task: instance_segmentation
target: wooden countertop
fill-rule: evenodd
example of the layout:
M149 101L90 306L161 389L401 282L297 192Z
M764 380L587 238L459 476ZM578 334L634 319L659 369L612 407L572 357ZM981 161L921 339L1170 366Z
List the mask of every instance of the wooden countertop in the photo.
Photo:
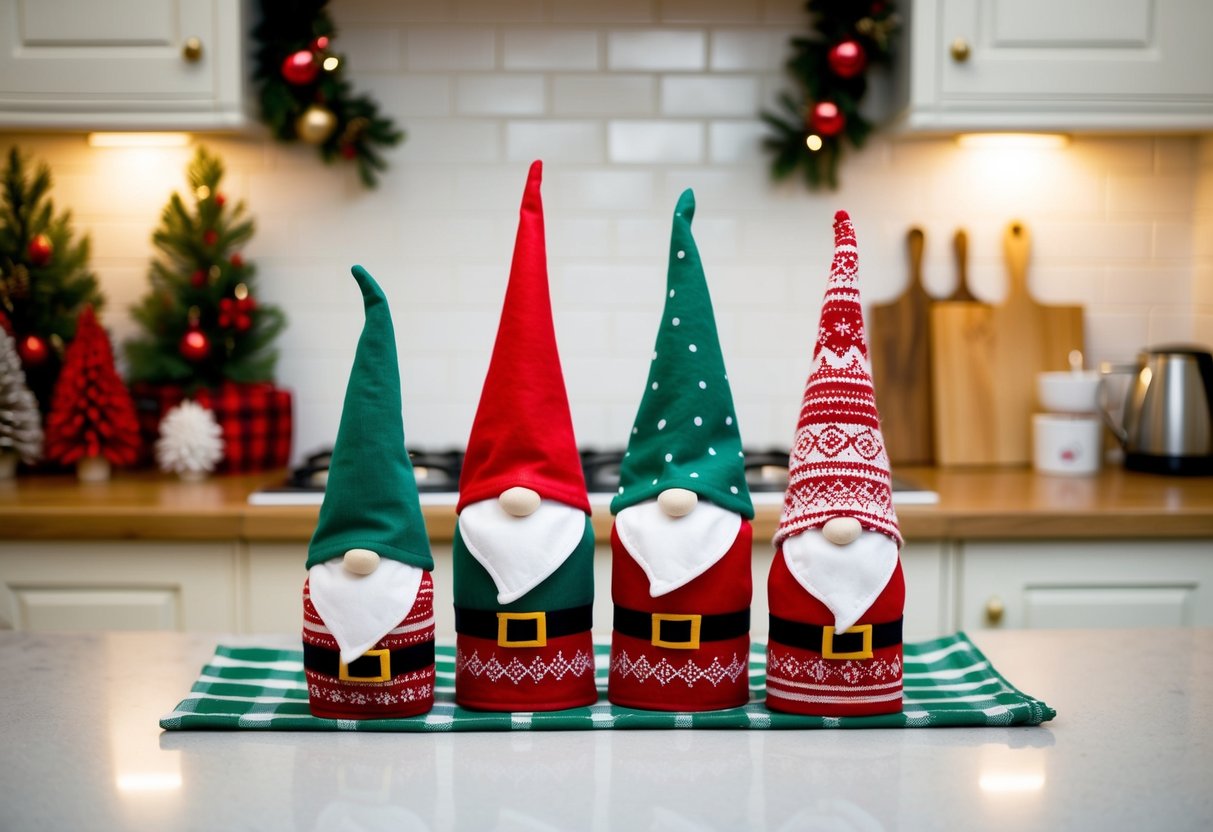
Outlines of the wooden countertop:
M1114 467L1091 479L1039 476L1026 469L958 469L906 468L896 473L940 494L939 504L899 506L901 530L908 541L935 539L1213 538L1213 478L1181 478L1129 473ZM118 472L109 483L82 485L70 476L25 476L0 484L0 539L111 539L308 541L319 510L314 506L248 506L247 497L254 489L283 481L283 473L213 477L201 483L184 483L156 472ZM428 531L437 543L451 540L456 519L451 506L424 507ZM778 506L761 506L754 521L755 540L770 539L780 516ZM592 519L600 540L608 537L611 518L605 507L596 507Z

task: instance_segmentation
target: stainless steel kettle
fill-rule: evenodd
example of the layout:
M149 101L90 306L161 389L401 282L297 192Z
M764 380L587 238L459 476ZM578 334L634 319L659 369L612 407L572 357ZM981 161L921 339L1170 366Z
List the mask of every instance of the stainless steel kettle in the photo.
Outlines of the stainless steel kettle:
M1118 418L1110 402L1108 376L1100 380L1100 403L1105 421L1124 446L1125 468L1156 473L1202 475L1213 474L1213 354L1190 346L1166 346L1149 349L1141 354Z

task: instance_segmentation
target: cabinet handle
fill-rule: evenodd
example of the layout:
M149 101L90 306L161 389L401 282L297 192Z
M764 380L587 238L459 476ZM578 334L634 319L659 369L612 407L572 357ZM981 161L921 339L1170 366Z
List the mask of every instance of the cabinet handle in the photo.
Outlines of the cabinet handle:
M971 53L971 49L969 43L964 38L958 37L951 42L949 50L952 60L957 63L963 63L967 61Z
M184 60L190 63L195 63L200 60L203 52L203 45L200 39L196 37L190 37L184 43L182 53Z
M991 596L988 600L985 607L985 615L987 623L991 625L997 625L1001 623L1005 613L1005 605L1001 598L997 596Z

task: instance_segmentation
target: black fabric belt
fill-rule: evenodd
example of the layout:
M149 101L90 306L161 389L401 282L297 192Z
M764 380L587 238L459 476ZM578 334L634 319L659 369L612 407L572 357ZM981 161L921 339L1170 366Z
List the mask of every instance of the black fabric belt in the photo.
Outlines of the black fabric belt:
M750 623L750 612L748 608L728 613L716 614L691 614L649 613L614 605L614 629L621 634L650 641L654 646L676 649L697 649L701 642L726 640L747 635Z
M435 665L435 648L433 639L403 648L370 650L347 665L341 663L339 650L327 648L307 643L303 643L303 663L307 669L346 681L365 682L386 682L397 676Z
M499 612L455 606L455 629L457 633L474 637L495 640L501 647L541 647L546 645L548 639L584 632L592 628L592 604L578 607L549 611L523 612Z
M826 658L845 659L856 659L871 658L873 650L902 644L902 619L875 624L856 625L841 633L836 633L832 626L821 626L798 622L770 615L769 641L818 653Z

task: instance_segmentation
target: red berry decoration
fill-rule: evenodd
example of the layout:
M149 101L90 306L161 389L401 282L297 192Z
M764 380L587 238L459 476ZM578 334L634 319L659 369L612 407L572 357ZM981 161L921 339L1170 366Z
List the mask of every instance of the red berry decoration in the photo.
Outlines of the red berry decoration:
M226 198L224 194L220 193L216 193L214 196L214 201L217 207L222 208L226 202Z
M36 267L44 267L50 262L53 254L53 244L47 235L43 234L37 234L30 241L27 248L27 254L32 265Z
M235 268L239 268L243 267L244 263L242 255L238 252L231 255L229 259L230 265Z
M353 142L341 144L339 151L343 158L351 160L357 157L357 147Z
M218 234L216 230L212 229L207 229L203 235L203 241L206 246L213 246L218 240Z
M201 269L198 269L190 274L190 284L195 288L201 288L207 283L207 272Z
M327 36L319 36L312 42L311 46L312 52L322 52L328 48L330 40Z
M305 49L296 52L288 56L284 61L281 69L284 79L289 83L296 86L304 86L312 83L319 73L320 65L315 54L310 50Z
M19 356L26 367L38 367L45 363L49 356L49 347L46 340L35 334L31 334L19 340L17 347Z
M865 70L867 62L867 56L861 44L857 41L848 39L835 44L828 52L827 58L831 71L840 78L849 79L859 76Z
M810 121L810 128L821 135L827 137L832 137L838 135L845 125L845 116L834 102L824 101L816 103L812 110Z
M204 359L209 355L211 347L209 338L201 331L195 329L187 332L181 340L179 349L183 357L190 361L198 362Z

